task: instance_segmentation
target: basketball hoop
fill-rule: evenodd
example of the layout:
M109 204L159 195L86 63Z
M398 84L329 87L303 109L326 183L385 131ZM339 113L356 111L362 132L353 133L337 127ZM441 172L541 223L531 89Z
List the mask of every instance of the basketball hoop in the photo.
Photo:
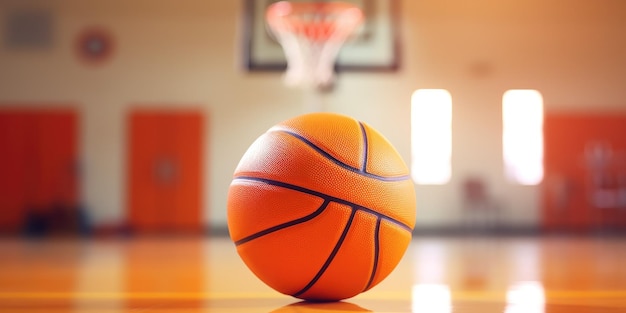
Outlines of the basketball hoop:
M271 32L282 47L287 61L287 70L284 77L286 85L293 86L298 86L320 90L328 90L332 88L334 81L334 63L343 44L363 21L363 13L357 6L342 2L298 2L280 1L269 6L266 11L266 19Z

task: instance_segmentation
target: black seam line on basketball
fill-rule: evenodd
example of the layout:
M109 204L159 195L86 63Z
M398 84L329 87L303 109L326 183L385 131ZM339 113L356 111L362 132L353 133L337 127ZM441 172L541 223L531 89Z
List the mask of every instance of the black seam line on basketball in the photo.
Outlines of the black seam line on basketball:
M366 286L363 291L368 290L371 286L374 280L378 266L379 257L380 251L380 246L379 244L380 238L379 239L380 234L380 230L381 220L380 216L377 220L375 229L374 240L374 262L371 274L368 282Z
M235 245L238 246L245 243L255 239L274 232L279 230L299 224L310 220L321 214L327 207L330 202L329 200L325 200L322 204L317 210L310 214L300 218L271 227L258 232L243 238L239 240L235 241Z
M337 243L333 249L331 253L323 265L313 279L301 290L292 295L296 297L301 295L310 289L321 277L327 269L331 263L338 252L344 241L356 214L357 210L353 207L351 211L351 214L347 222Z
M381 176L366 172L361 169L350 166L337 159L321 148L302 136L294 132L287 130L281 129L277 129L276 132L280 132L288 134L296 138L304 143L313 149L320 154L325 158L331 161L342 168L362 175L371 178L383 181L400 181L407 180L411 177L409 175L395 176Z
M364 126L360 121L359 124L361 131L363 139L364 145L362 159L362 165L361 172L366 173L367 173L368 150L368 139L366 131Z
M246 180L262 182L272 185L297 191L307 194L319 197L325 200L349 206L373 215L397 225L409 232L412 232L412 228L404 223L400 221L371 209L343 199L334 197L323 193L295 185L275 180L257 177L245 176L238 176L233 179L233 181L238 180Z

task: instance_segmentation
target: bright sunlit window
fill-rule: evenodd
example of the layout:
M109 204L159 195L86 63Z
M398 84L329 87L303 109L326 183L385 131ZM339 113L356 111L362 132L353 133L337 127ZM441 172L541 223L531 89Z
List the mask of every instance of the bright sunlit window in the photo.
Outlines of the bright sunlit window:
M541 94L535 90L508 90L503 97L503 154L507 179L512 182L524 185L535 185L540 183L543 178L543 100Z
M447 183L451 176L451 134L452 100L448 91L441 89L419 89L413 93L411 100L411 153L412 157L411 168L411 174L414 181L419 184L439 185Z

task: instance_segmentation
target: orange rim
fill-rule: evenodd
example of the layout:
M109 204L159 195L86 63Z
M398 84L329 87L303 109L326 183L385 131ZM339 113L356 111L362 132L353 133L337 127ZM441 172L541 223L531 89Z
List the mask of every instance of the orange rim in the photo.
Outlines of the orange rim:
M298 2L280 1L269 6L266 12L266 19L272 31L276 33L285 32L291 32L305 37L313 41L325 41L331 39L334 34L338 34L348 35L360 24L363 19L363 13L358 7L349 3L341 2ZM347 36L340 36L344 38Z

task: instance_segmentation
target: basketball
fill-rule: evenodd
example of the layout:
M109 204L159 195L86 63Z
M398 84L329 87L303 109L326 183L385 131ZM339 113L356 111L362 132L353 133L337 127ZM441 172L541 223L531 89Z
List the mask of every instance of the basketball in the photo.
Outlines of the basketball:
M228 192L227 207L227 220L230 235L242 260L258 278L277 291L301 299L313 301L336 301L352 297L372 288L390 274L402 258L410 241L416 215L416 203L414 186L410 178L408 168L397 151L384 136L367 124L347 116L330 113L312 113L299 116L277 124L259 137L247 150L237 166Z

